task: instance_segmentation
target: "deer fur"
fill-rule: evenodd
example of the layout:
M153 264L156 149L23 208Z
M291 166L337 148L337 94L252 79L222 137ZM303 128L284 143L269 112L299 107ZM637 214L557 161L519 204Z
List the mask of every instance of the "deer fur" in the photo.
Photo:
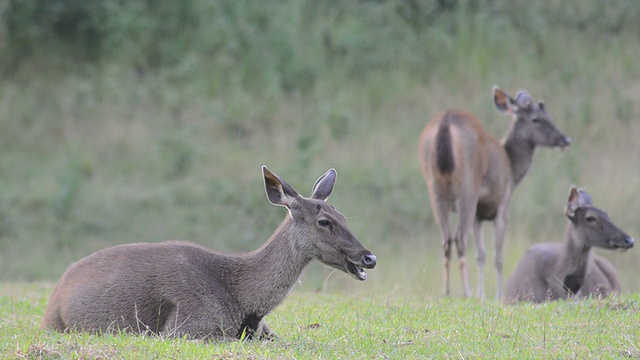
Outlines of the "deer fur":
M469 230L473 229L478 248L477 261L479 270L478 283L478 297L485 298L483 276L486 253L481 226L483 221L493 221L495 226L495 265L497 272L497 298L501 296L502 282L503 245L511 194L529 170L532 162L535 148L539 146L564 148L570 144L570 139L563 135L553 124L542 102L536 104L525 90L519 92L515 99L496 87L494 91L494 101L498 110L512 116L513 121L505 139L500 142L484 131L479 120L469 112L450 110L436 116L425 126L420 139L420 156L422 171L429 191L432 211L442 233L445 265L444 282L444 294L450 296L450 268L452 244L456 245L465 296L471 296L467 272L466 257L466 238ZM449 214L457 211L457 225L453 237L449 225Z
M193 243L181 241L125 244L98 251L73 264L63 275L57 284L49 301L42 323L43 327L61 332L84 331L98 333L108 331L122 331L194 338L217 339L249 337L272 338L277 335L264 323L264 317L280 304L295 283L304 267L315 258L360 280L365 280L367 275L363 268L372 269L376 264L376 257L362 245L348 227L344 216L333 207L325 202L332 192L337 172L332 168L318 179L309 198L302 197L286 182L263 166L266 195L272 204L286 207L289 213L268 241L258 249L247 253L223 254Z
M591 195L572 186L565 213L569 221L566 231L564 243L540 243L531 247L522 259L508 280L504 300L508 302L527 301L538 302L575 297L601 297L620 292L620 284L615 268L605 258L591 253L591 247L626 250L633 247L634 240L612 223L607 214L591 204Z

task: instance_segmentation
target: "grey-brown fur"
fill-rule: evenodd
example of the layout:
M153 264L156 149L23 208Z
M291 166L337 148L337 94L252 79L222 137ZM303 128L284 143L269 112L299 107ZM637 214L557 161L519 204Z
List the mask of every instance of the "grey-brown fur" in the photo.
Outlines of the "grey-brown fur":
M463 111L452 110L437 115L425 126L420 139L420 155L422 170L428 187L433 214L442 232L445 262L444 293L449 296L451 251L454 243L457 249L465 296L471 296L466 265L466 235L472 227L478 247L478 296L484 297L483 272L486 254L481 228L482 220L495 221L495 264L497 272L497 297L501 297L502 279L503 245L511 194L516 185L520 182L530 168L535 148L541 146L565 148L571 141L555 128L542 103L535 104L527 91L521 91L514 99L498 88L494 88L494 102L499 111L512 115L513 121L505 139L500 142L484 131L479 120L471 114ZM451 233L449 220L450 212L458 212L455 234Z
M263 320L285 297L306 265L315 259L351 275L358 280L367 279L363 268L373 268L376 264L376 257L362 245L349 229L343 216L325 201L331 194L336 177L336 170L330 169L315 184L310 198L303 198L285 181L263 167L266 193L271 203L288 208L289 214L267 242L257 250L241 254L223 254L189 242L171 241L160 243L140 243L121 245L99 251L73 264L63 275L50 298L42 323L43 327L62 332L75 331L103 332L123 330L136 333L146 333L195 338L239 338L243 334L268 338L276 336Z
M549 300L562 299L573 296L582 297L594 296L601 297L620 292L620 284L614 267L605 259L591 252L592 246L607 249L628 249L633 246L634 240L613 224L605 212L591 205L591 197L585 192L572 187L565 213L569 220L564 243L540 243L531 247L522 259L508 280L504 300L508 302L524 301L541 302Z

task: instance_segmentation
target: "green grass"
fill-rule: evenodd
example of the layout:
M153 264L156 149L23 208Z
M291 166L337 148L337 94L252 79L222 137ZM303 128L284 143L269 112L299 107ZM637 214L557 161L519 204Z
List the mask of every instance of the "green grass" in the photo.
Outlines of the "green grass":
M10 359L26 358L57 359L104 358L155 359L191 358L196 359L245 359L319 359L486 358L640 358L640 326L640 297L636 295L578 302L560 301L538 305L524 304L509 306L495 302L427 297L398 297L390 293L366 294L293 292L266 320L281 338L272 342L248 341L213 343L124 335L59 334L41 330L39 324L52 285L46 283L15 284L2 283L0 290L0 357Z

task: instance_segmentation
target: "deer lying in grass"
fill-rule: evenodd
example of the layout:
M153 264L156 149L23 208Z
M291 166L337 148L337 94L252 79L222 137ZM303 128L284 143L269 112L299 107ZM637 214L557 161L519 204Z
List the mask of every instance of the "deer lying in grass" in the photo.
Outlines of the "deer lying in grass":
M289 214L267 242L257 250L242 254L222 254L189 242L138 243L111 247L88 256L73 265L65 272L53 291L41 325L61 332L74 331L102 332L107 331L125 331L194 338L216 339L249 337L272 338L276 336L263 320L286 296L307 264L315 259L344 272L359 280L368 278L364 268L371 269L376 266L376 257L362 245L348 227L344 216L325 202L332 192L337 172L332 168L318 179L309 198L302 197L286 182L263 166L266 195L272 204L287 207Z
M604 258L591 253L591 247L626 250L633 247L634 240L612 223L606 213L592 205L590 194L572 187L570 193L565 213L569 220L564 243L540 243L531 247L522 259L508 281L504 300L508 302L525 301L540 302L571 297L571 296L584 297L592 296L601 297L620 292L620 284L614 267Z
M465 296L471 295L468 279L465 254L467 232L473 227L478 249L477 260L479 269L478 282L478 296L484 299L484 286L483 275L486 253L481 227L482 221L489 220L495 222L495 264L497 272L497 298L501 297L502 281L503 245L511 194L530 168L536 146L543 146L564 148L570 144L570 139L563 135L553 124L542 103L535 104L527 91L520 91L514 100L499 88L494 88L494 101L497 109L514 117L511 127L502 143L484 131L478 119L470 113L459 111L448 111L438 115L425 126L420 139L420 154L422 170L429 190L431 205L435 219L441 229L445 261L444 294L450 295L450 267L452 243L456 244ZM453 211L458 213L456 233L452 236L449 226L449 214Z

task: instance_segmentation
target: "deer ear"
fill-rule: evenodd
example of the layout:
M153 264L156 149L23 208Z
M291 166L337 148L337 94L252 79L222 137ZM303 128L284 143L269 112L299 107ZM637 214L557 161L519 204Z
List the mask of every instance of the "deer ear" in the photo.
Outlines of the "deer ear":
M515 101L518 107L523 110L531 110L532 108L533 100L531 96L528 92L528 91L523 89L518 92L518 93L515 98Z
M569 218L573 218L575 214L575 212L581 204L580 199L580 195L576 187L571 185L570 192L567 204L565 211L565 213Z
M584 190L580 189L578 189L579 201L580 206L592 206L592 199L591 195Z
M268 199L272 204L282 206L289 208L298 199L299 195L296 190L285 181L273 173L265 166L262 167L266 194Z
M495 85L493 90L494 94L494 102L498 110L504 113L508 113L510 114L514 113L518 110L518 106L516 102L509 96L503 91L496 86Z
M332 192L337 175L336 170L331 168L317 180L312 188L312 193L311 198L318 199L325 201L328 199Z

